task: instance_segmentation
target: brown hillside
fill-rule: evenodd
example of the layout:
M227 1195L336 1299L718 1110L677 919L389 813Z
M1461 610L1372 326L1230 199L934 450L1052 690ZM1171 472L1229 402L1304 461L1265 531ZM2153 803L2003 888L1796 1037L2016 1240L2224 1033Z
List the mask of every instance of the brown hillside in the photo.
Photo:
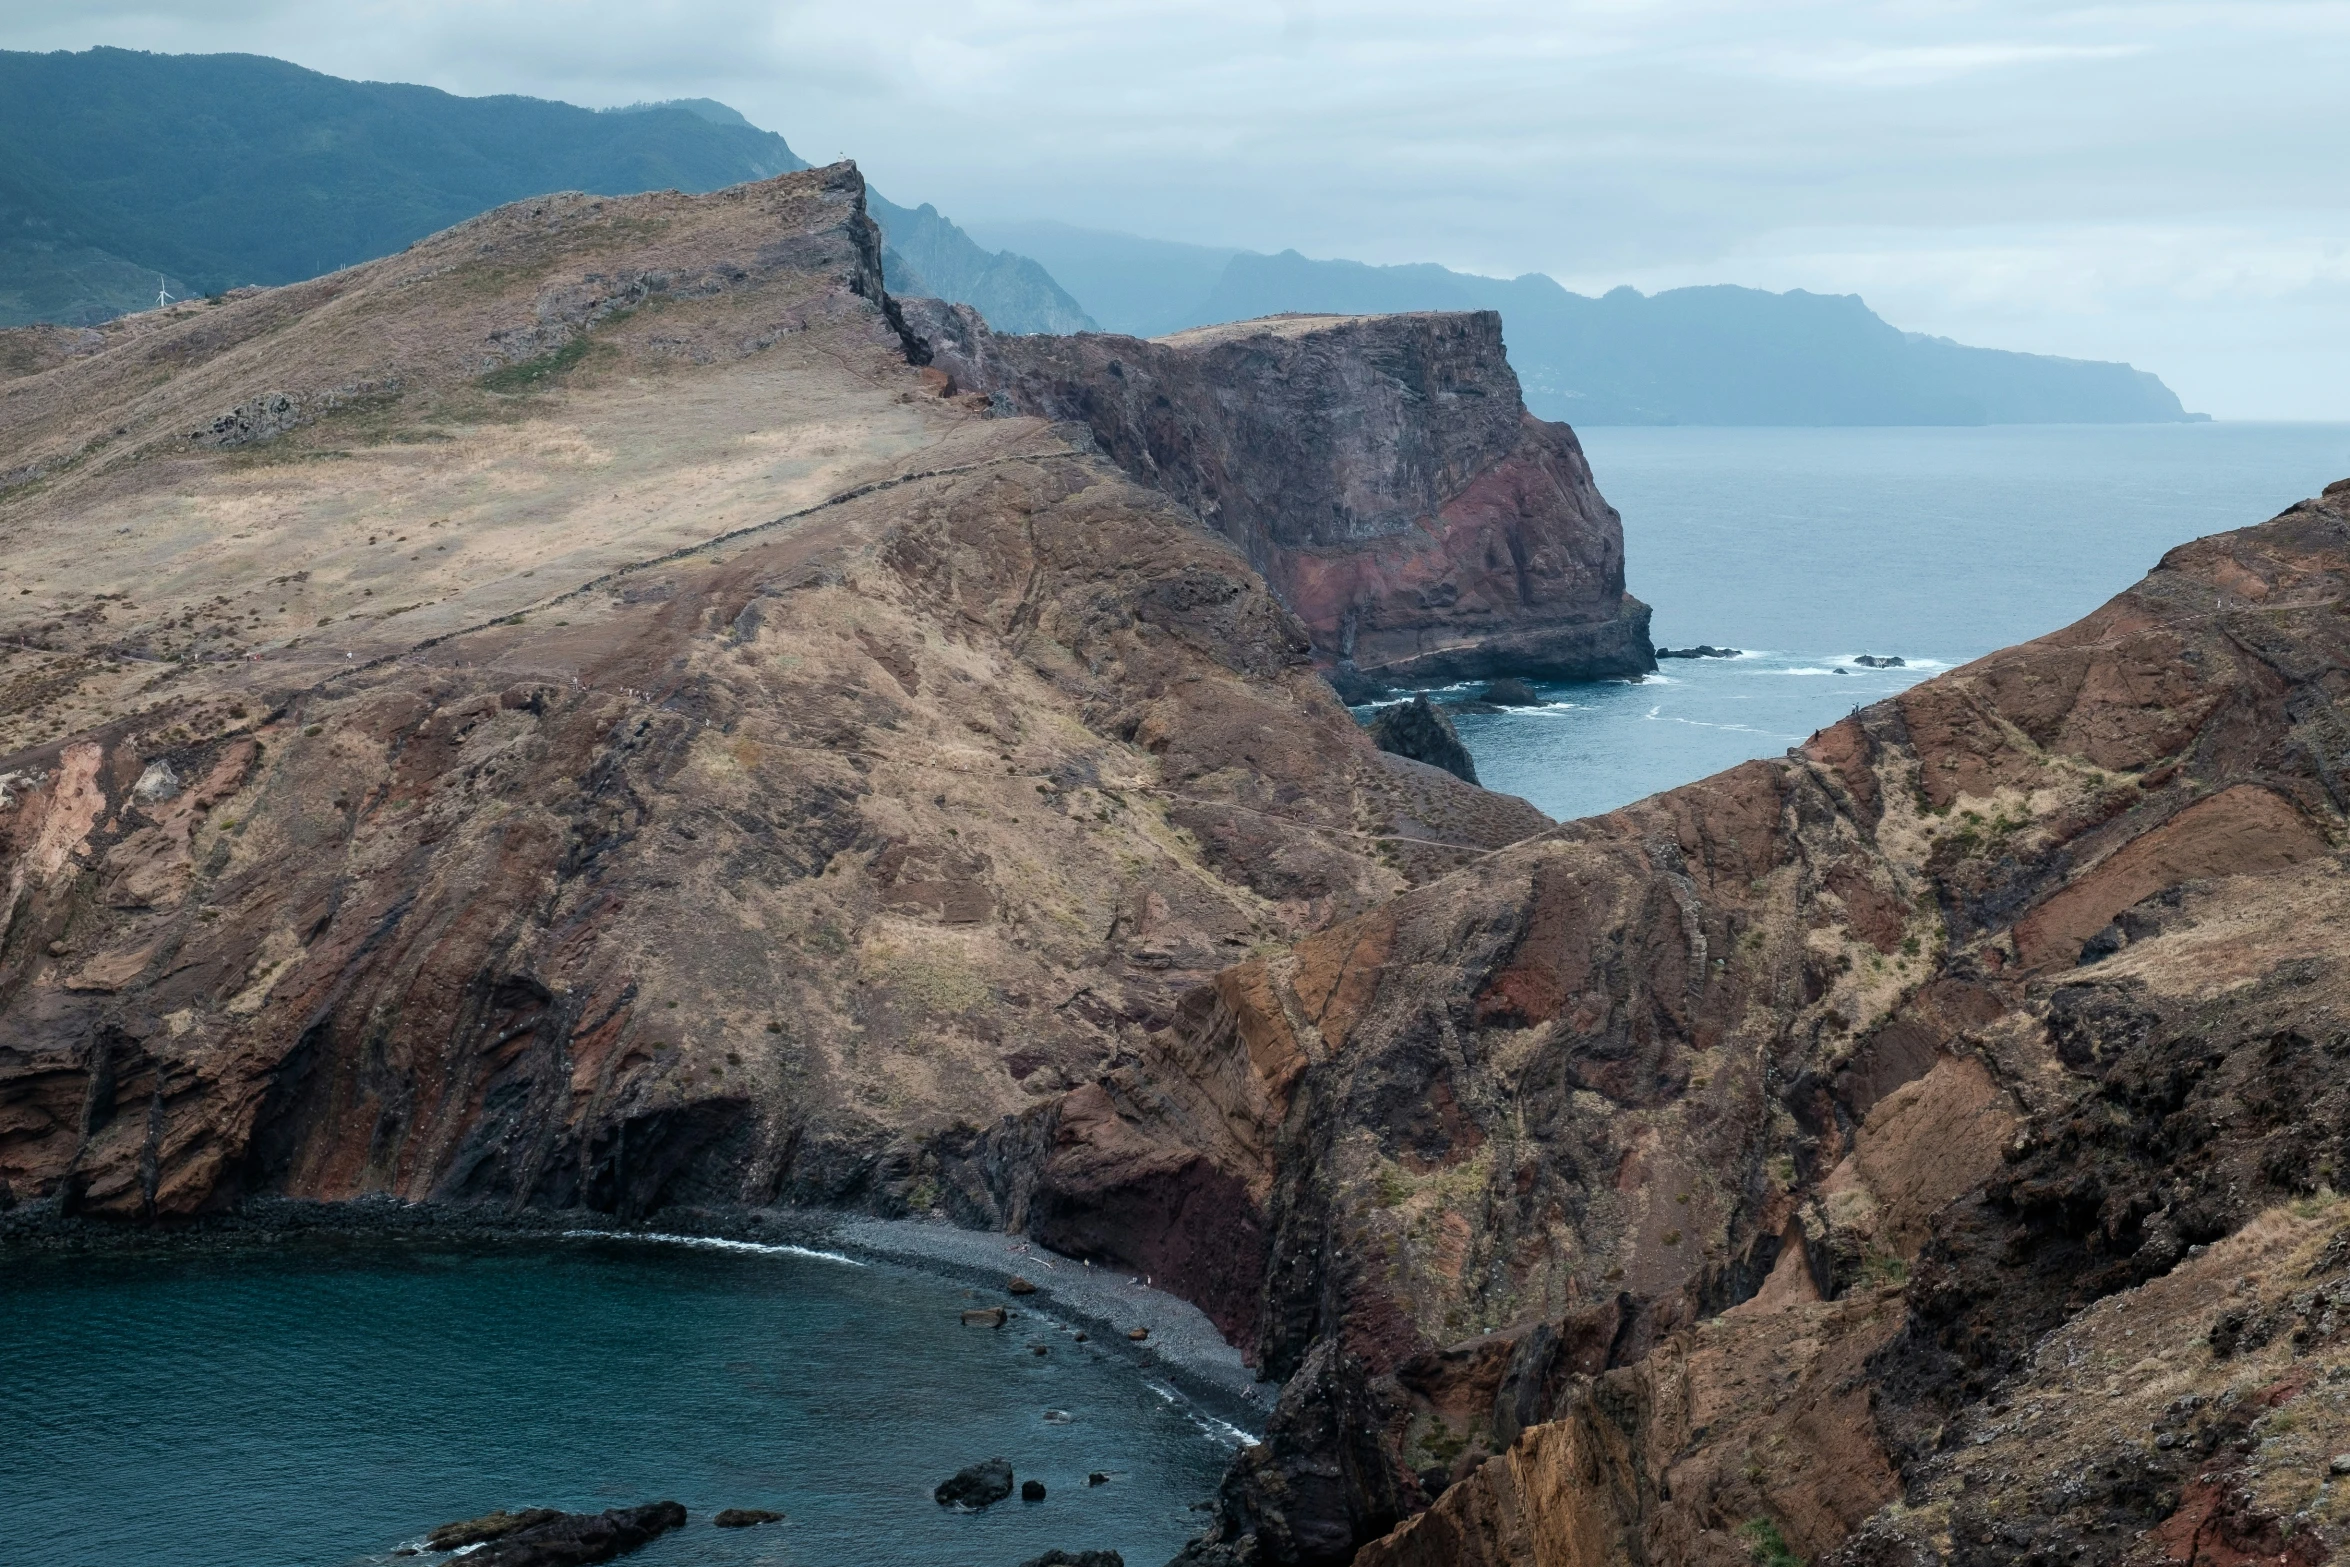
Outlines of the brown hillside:
M1228 545L1035 419L999 418L906 363L854 168L845 165L706 196L552 197L498 210L385 260L301 286L151 313L0 387L0 521L13 589L0 611L0 1204L119 1217L198 1213L251 1193L477 1198L634 1212L681 1200L808 1201L998 1217L993 1196L956 1161L979 1128L1091 1079L1171 1017L1177 995L1236 954L1365 906L1470 854L1548 825L1532 808L1372 751L1311 670L1300 629Z

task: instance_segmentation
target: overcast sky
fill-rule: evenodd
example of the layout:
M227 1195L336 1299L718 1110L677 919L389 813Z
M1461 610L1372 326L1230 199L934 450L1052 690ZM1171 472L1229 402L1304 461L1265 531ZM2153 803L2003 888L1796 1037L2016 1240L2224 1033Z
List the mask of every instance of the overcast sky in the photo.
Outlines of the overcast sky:
M692 95L723 99L818 163L848 153L890 197L968 219L1049 218L1170 238L1383 262L1432 260L1482 273L1544 271L1581 290L1722 282L1859 294L1895 324L1985 345L2131 361L2162 374L2190 406L2225 417L2350 418L2350 0L2042 0L1442 0L1438 3L1008 0L582 0L574 5L492 0L56 0L0 14L0 47L264 52L342 76L420 82L467 94L521 92L595 106Z

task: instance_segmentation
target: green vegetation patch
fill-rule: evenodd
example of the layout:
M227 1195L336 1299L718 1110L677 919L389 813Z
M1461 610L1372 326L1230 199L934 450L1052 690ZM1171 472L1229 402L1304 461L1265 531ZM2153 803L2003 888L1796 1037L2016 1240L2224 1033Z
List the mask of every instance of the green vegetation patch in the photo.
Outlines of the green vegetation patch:
M1805 1567L1804 1560L1792 1550L1775 1520L1759 1516L1742 1526L1738 1533L1746 1540L1751 1559L1762 1567Z
M591 346L587 336L582 334L549 353L489 373L479 378L477 384L489 391L511 394L525 393L573 368L585 358Z

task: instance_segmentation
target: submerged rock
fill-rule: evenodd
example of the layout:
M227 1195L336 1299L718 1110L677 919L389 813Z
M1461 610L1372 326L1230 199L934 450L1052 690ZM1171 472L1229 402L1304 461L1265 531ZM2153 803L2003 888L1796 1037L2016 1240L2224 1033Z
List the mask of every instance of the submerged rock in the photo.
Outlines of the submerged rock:
M967 1308L960 1313L960 1320L963 1325L999 1328L1005 1324L1008 1314L1005 1308L998 1306L979 1308Z
M1122 1555L1114 1550L1094 1550L1071 1552L1054 1549L1021 1563L1018 1567L1125 1567Z
M466 1556L467 1567L575 1567L604 1562L637 1549L688 1521L685 1509L675 1501L664 1501L633 1508L617 1508L598 1513L555 1513L490 1541Z
M1012 1467L1007 1460L997 1457L966 1467L934 1490L934 1499L940 1506L958 1506L973 1509L984 1508L1009 1496L1013 1490L1014 1478Z
M1860 655L1851 660L1854 664L1871 668L1898 668L1905 667L1905 660L1899 656Z
M719 1511L713 1518L713 1525L722 1528L743 1528L767 1523L784 1521L787 1515L778 1511L755 1508L730 1508Z
M1369 726L1371 737L1379 749L1442 769L1469 783L1477 783L1474 763L1449 719L1421 693L1409 703L1384 708Z

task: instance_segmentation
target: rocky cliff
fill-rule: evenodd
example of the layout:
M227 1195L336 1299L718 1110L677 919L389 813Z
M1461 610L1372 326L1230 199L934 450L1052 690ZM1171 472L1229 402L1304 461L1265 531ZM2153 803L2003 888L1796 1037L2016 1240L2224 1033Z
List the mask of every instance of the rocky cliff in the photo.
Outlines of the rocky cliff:
M495 211L387 259L305 284L125 318L54 353L46 338L0 356L0 537L10 566L0 642L0 1208L130 1218L198 1214L259 1192L337 1198L372 1192L635 1212L686 1201L792 1201L1000 1217L968 1154L983 1129L1093 1081L1169 1022L1184 995L1240 952L1308 930L1549 824L1531 808L1373 749L1312 670L1307 635L1239 555L1169 503L1035 418L1006 418L911 367L857 173L847 164L705 196L553 197Z
M892 304L854 170L842 165L717 194L527 202L332 278L0 347L0 538L11 567L0 645L0 1226L198 1215L258 1194L407 1197L617 1213L780 1202L945 1214L1144 1271L1193 1297L1284 1388L1265 1437L1228 1475L1201 1562L1917 1562L2326 1560L2349 1528L2330 1456L2350 1448L2350 1212L2335 1195L2350 1148L2348 483L2263 525L2188 545L2086 621L1862 710L1792 752L1571 825L1370 745L1316 675L1314 635L1234 545L1297 514L1198 405L1202 478L1134 480L1117 421L1064 418L1022 379L960 379L984 339L967 319ZM1299 412L1397 344L1437 343L1364 397L1451 385L1408 369L1474 348L1474 321L1283 325L1142 360L1175 411L1188 355L1260 355L1259 406ZM1262 449L1365 498L1440 494L1501 441L1500 382L1403 421L1412 460L1346 455L1344 421ZM1305 531L1296 558L1382 558L1405 543Z
M1844 1550L1856 1562L2323 1559L2348 1534L2326 1466L2350 1438L2350 1374L2350 1213L2332 1195L2350 1151L2350 965L2342 856L2350 794L2350 481L2264 525L2177 549L2140 585L2074 627L1928 682L1816 735L1802 748L1517 845L1216 977L1140 1059L1071 1094L1023 1135L1049 1148L1026 1215L1037 1236L1185 1287L1288 1382L1266 1442L1235 1466L1205 1559L1292 1562L1730 1562Z
M1309 629L1318 658L1394 682L1441 681L1510 673L1575 681L1654 670L1646 606L1625 593L1621 520L1599 495L1573 431L1525 412L1493 312L1357 317L1286 316L1147 340L1093 333L1062 337L998 337L970 310L914 301L907 317L932 362L957 388L987 393L1008 408L1081 427L1128 473L1171 496L1235 543Z

